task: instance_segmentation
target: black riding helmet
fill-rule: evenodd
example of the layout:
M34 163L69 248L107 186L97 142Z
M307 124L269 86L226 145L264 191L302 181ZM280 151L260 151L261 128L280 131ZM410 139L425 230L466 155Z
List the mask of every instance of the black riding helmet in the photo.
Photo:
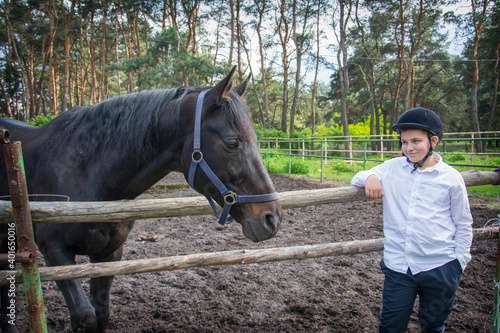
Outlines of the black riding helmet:
M392 129L400 134L400 129L409 128L416 128L425 130L432 133L434 135L438 136L439 140L441 140L444 132L442 122L439 116L434 112L432 110L421 107L406 110L400 117L396 125L392 126Z
M401 134L400 129L421 129L427 131L430 144L430 149L422 161L418 163L414 163L414 172L418 167L422 167L428 157L432 155L433 151L431 140L431 135L437 136L439 140L438 143L441 141L444 131L442 122L439 116L431 110L421 107L406 110L398 120L397 124L391 128L399 134ZM408 162L412 162L407 158ZM400 144L401 146L401 139Z

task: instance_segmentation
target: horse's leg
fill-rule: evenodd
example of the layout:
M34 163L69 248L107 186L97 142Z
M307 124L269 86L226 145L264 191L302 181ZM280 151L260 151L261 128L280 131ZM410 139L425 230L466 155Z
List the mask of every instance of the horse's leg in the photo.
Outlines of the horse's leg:
M73 331L76 332L95 333L97 329L96 315L94 309L87 298L79 280L75 279L71 280L62 280L56 282L64 297L70 313L71 323ZM75 265L75 254L64 250L55 246L44 254L45 260L48 266ZM55 248L56 250L51 250Z
M101 333L106 331L108 325L109 315L109 305L110 291L114 276L107 276L109 277L92 278L90 284L90 299L95 311L97 319L97 332ZM89 257L92 263L100 262L121 261L123 250L123 243L115 252L105 257Z

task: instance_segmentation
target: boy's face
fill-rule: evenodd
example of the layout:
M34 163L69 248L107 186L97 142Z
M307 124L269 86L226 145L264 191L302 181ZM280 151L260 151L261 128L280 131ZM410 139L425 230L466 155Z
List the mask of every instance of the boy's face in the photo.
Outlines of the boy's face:
M431 142L430 144L428 134L426 131L419 129L400 129L401 136L402 148L403 153L409 158L411 162L416 163L422 161L428 152L431 144L433 148L437 145L438 141L438 136L431 136Z

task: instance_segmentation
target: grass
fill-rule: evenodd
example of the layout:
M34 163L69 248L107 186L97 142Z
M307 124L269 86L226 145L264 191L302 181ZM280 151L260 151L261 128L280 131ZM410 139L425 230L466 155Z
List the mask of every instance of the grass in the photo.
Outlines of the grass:
M497 188L500 186L488 185L484 185L482 186L472 186L467 188L467 193L468 191L469 198L480 199L486 201L486 205L490 208L495 209L500 209L500 190Z

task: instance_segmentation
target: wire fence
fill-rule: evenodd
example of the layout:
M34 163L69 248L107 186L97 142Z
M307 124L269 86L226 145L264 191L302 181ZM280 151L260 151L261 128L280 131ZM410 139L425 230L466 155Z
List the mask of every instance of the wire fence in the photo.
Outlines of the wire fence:
M318 160L323 168L334 160L339 160L349 163L361 163L364 171L367 166L367 162L381 163L388 159L401 156L401 152L398 135L378 135L376 136L349 136L298 138L259 138L259 145L261 153L265 163L273 156L288 159L290 174L292 169L292 160L297 158L303 160ZM462 167L466 170L480 169L486 171L497 168L500 164L500 131L482 132L445 133L442 140L435 149L449 165L456 167ZM479 142L481 150L476 149Z

